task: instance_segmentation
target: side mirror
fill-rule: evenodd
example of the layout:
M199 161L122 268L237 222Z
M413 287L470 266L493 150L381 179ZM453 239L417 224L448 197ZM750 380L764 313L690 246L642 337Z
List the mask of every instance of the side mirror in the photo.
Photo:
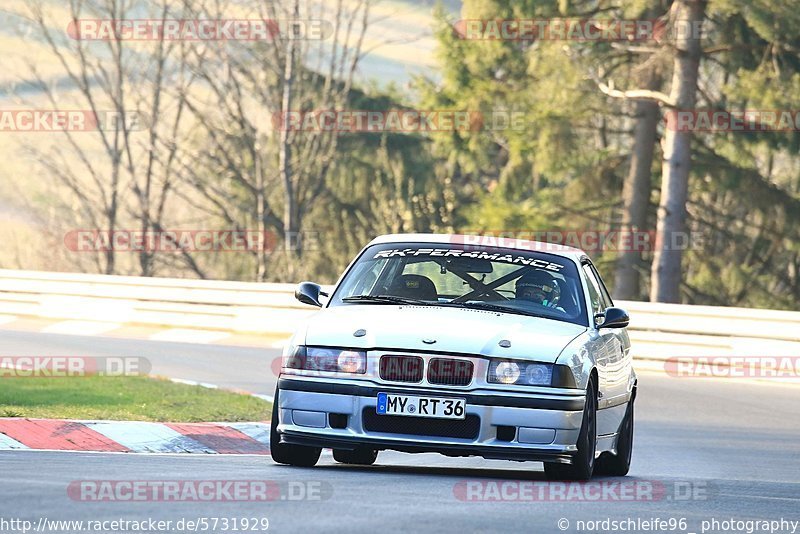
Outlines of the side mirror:
M328 296L328 294L322 291L321 285L307 281L299 283L295 291L295 298L302 303L319 307L323 307L319 299L320 295L324 296Z
M598 330L599 329L604 328L619 328L628 327L630 319L628 313L623 309L615 307L608 307L604 313L594 315ZM598 320L602 320L602 322L598 324Z

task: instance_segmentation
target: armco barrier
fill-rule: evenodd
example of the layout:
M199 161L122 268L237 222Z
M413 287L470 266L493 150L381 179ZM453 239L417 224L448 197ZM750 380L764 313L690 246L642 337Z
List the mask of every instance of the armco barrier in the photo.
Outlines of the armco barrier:
M261 334L278 334L291 332L299 320L315 310L300 303L293 298L294 285L289 284L263 284L238 282L193 280L5 270L0 270L0 314L68 320L85 320L132 324L150 325Z
M0 270L0 314L66 320L85 320L258 334L283 335L291 332L299 320L314 312L315 308L298 303L293 297L294 285L97 275L7 270ZM617 302L631 313L630 333L634 343L634 355L640 358L659 359L680 355L800 355L800 312L633 302Z

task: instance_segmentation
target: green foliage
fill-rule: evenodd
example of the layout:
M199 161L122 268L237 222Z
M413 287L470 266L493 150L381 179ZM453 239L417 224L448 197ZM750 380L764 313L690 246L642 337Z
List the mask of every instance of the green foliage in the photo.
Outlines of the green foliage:
M526 127L519 130L461 132L433 137L433 154L455 170L453 177L473 204L462 212L466 219L463 229L490 231L581 229L601 231L613 228L618 217L619 197L629 155L632 104L602 96L592 73L602 78L612 78L623 88L637 88L639 64L668 66L669 42L648 56L627 55L608 43L584 43L549 41L525 42L460 39L452 30L452 22L440 12L437 25L442 82L419 80L423 105L486 111L501 109L523 110ZM690 191L689 227L701 241L685 255L685 297L688 302L746 306L795 307L800 295L797 275L800 174L798 132L697 133ZM732 110L800 110L800 51L797 46L798 11L791 1L714 0L709 4L704 45L708 52L701 69L700 107ZM644 0L622 3L466 1L460 18L507 19L584 15L597 8L596 18L653 18L664 13L661 4ZM607 280L612 279L614 253L593 253ZM659 165L655 163L653 184L658 184ZM651 205L649 218L655 223L655 204ZM661 77L670 80L668 70Z
M126 420L173 422L235 421L265 421L269 419L271 405L260 399L247 395L175 383L165 380L146 377L123 377L92 376L75 378L32 377L0 378L0 407L0 416L7 417Z

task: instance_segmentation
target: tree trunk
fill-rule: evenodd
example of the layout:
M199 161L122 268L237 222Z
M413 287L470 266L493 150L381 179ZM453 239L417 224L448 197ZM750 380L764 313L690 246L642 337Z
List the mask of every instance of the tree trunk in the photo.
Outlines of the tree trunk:
M287 259L287 276L293 276L295 259L290 245L294 240L298 231L297 210L297 200L295 196L291 164L291 152L290 129L286 118L291 111L295 56L295 36L289 36L287 42L287 51L285 59L282 93L282 111L284 119L284 124L280 131L279 148L279 174L284 186L284 212L283 216L284 242L284 249ZM293 10L295 20L299 20L299 1L295 0Z
M643 232L647 227L647 219L651 190L652 165L660 115L660 109L658 103L652 100L639 100L636 104L636 122L634 134L634 141L629 170L623 186L623 201L624 207L621 231L626 233ZM641 298L641 271L643 267L641 251L633 247L621 251L616 264L614 291L614 298L625 300L637 300ZM652 90L658 90L662 81L655 69L649 69L645 74L644 86ZM635 243L639 241L633 240L628 242Z
M116 224L118 205L118 195L116 179L112 182L111 203L106 215L108 223L109 246L105 253L105 269L104 274L112 275L115 274L115 250L113 244L113 237L116 230Z
M255 253L256 261L256 281L263 282L267 281L267 274L266 270L268 253L267 249L268 245L268 237L269 227L265 213L266 201L265 183L262 164L261 163L261 146L257 139L254 143L254 168L256 188L256 197L255 201L256 209L256 220L261 233L263 246Z
M691 131L679 131L674 127L667 127L665 134L661 192L656 231L656 244L651 274L652 282L650 296L650 301L675 303L680 302L680 285L682 277L682 251L680 247L673 246L675 239L684 236L686 231L686 207L691 156ZM695 107L701 48L700 31L704 17L706 4L704 0L678 0L676 4L674 70L670 97L677 110L691 110Z

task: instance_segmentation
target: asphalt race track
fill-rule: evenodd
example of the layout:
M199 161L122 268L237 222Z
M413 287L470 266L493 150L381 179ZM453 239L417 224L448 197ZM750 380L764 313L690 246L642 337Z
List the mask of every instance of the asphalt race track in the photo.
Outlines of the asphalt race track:
M13 356L93 356L140 357L147 358L152 365L151 374L215 384L221 387L242 389L249 392L273 395L277 377L270 366L281 353L280 349L270 349L182 343L105 337L91 337L4 330L0 330L0 355Z
M0 451L0 516L31 520L146 520L215 520L223 532L221 519L268 518L270 532L551 532L608 531L608 525L579 524L599 520L668 521L659 525L628 523L611 531L646 532L701 532L701 522L716 519L719 524L707 532L732 532L724 522L732 520L800 521L800 388L735 380L678 379L650 371L640 372L633 468L625 479L626 488L656 488L640 497L625 497L610 484L621 479L600 479L596 487L612 490L598 501L596 493L563 493L563 483L545 484L540 464L448 458L432 454L414 455L382 451L375 466L365 468L339 465L326 453L316 468L296 468L274 465L267 456L150 455L19 451ZM119 355L149 357L155 374L207 382L272 395L276 378L269 365L279 350L56 335L27 332L1 331L0 355ZM281 488L281 497L268 502L126 502L81 500L66 491L71 482L82 480L269 480ZM535 488L526 497L517 498L523 488Z

